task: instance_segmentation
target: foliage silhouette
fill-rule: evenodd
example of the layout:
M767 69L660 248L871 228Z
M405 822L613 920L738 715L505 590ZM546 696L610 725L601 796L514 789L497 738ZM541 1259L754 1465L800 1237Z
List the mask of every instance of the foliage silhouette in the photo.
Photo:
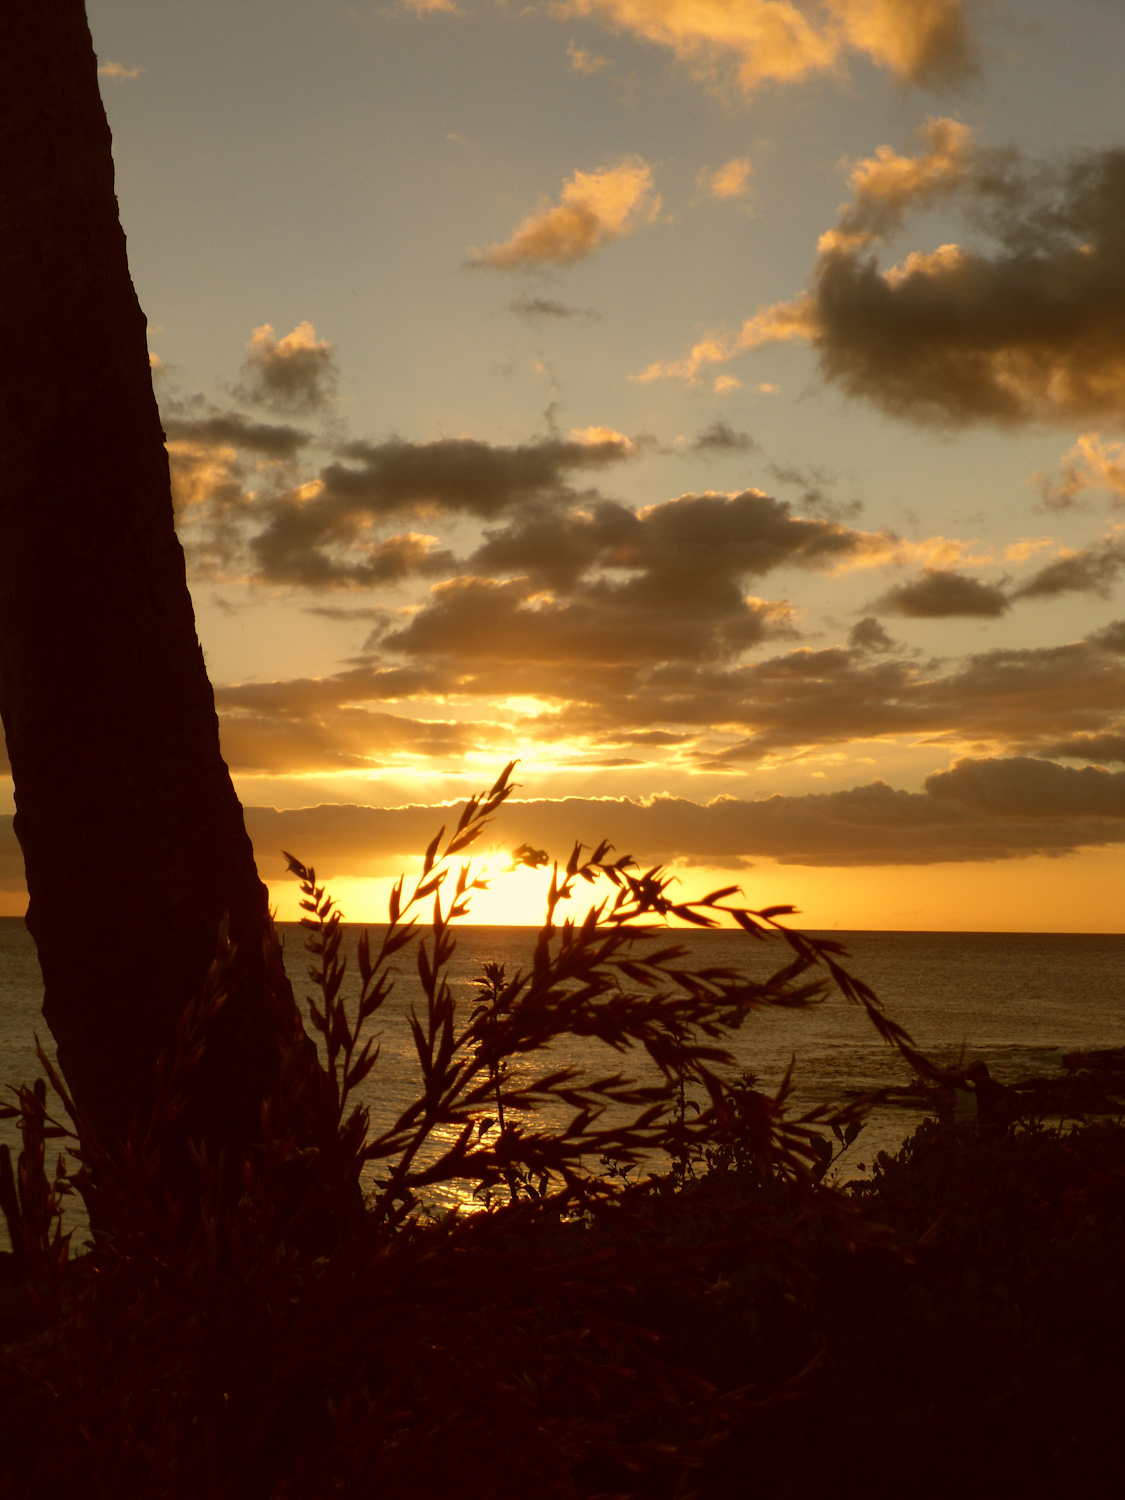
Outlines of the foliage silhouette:
M551 878L546 917L527 969L489 971L481 1004L459 1015L448 978L456 921L483 883L463 857L512 790L512 765L429 844L418 879L396 883L382 936L359 942L359 998L345 1002L340 912L311 868L288 856L301 885L314 995L307 1008L323 1064L289 1004L276 935L268 934L264 962L279 1065L256 1139L235 1163L194 1144L192 1185L163 1169L225 995L234 954L224 931L202 995L184 1010L176 1043L159 1058L151 1112L136 1112L124 1142L100 1142L40 1050L58 1106L41 1085L16 1091L23 1142L11 1229L44 1329L4 1353L0 1382L25 1441L9 1455L9 1491L27 1496L306 1497L456 1492L466 1496L593 1493L596 1476L669 1472L679 1494L717 1436L756 1406L790 1396L789 1373L726 1391L668 1349L651 1313L672 1299L701 1300L729 1247L795 1245L807 1222L853 1247L888 1238L851 1195L824 1184L824 1129L855 1133L865 1102L789 1115L790 1076L774 1097L729 1084L728 1035L758 1008L815 1006L833 983L915 1067L934 1073L868 988L843 968L841 946L784 927L792 908L745 909L732 886L692 901L673 901L668 873L578 846ZM424 1003L409 1019L422 1088L389 1124L374 1129L356 1092L380 1060L369 1031L412 949ZM764 982L724 967L696 967L662 924L669 916L710 928L726 913L755 941L783 941L787 960ZM621 1070L590 1076L551 1057L552 1044L567 1034L596 1039L617 1054L643 1056L657 1081L641 1085ZM89 1252L76 1256L58 1217L63 1196L81 1192L97 1226ZM451 1185L485 1200L484 1212L436 1215L433 1190ZM559 905L602 883L609 890L581 919L558 921ZM685 1233L651 1254L652 1224L675 1220ZM739 1193L719 1195L715 1186L735 1163L744 1169ZM631 1179L636 1163L671 1159L672 1172ZM699 1106L691 1116L681 1101L689 1084Z
M923 1500L1014 1495L1055 1500L1101 1493L1119 1464L1119 1413L1125 1392L1119 1355L1125 1336L1125 1130L1119 1118L1077 1122L1064 1134L1035 1122L1016 1123L1004 1134L925 1121L899 1153L879 1153L872 1178L848 1189L865 1214L891 1231L897 1252L878 1246L851 1255L810 1223L797 1252L802 1281L794 1297L792 1250L731 1256L703 1321L671 1335L668 1350L686 1361L699 1348L712 1379L778 1377L816 1358L798 1404L749 1415L727 1444L711 1453L697 1483L708 1500L742 1500L752 1472L756 1495L797 1500L859 1492L878 1500L909 1494Z

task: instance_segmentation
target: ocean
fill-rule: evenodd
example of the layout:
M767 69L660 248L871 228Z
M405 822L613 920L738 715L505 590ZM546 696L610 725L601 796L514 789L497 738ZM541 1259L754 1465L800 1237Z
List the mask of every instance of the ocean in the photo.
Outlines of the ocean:
M942 1064L983 1060L1001 1083L1053 1071L1070 1050L1125 1045L1125 935L832 932L849 950L849 970L867 982L922 1049ZM839 1101L846 1092L909 1083L910 1071L894 1051L882 1043L860 1011L835 994L811 1012L765 1011L753 1014L731 1040L736 1072L752 1071L762 1089L775 1087L792 1059L794 1066L794 1104L802 1106ZM33 944L21 919L0 917L0 1083L17 1084L38 1076L33 1035L50 1040L40 1012L42 991ZM375 1124L389 1122L410 1097L418 1079L407 1015L421 995L412 959L406 956L394 995L375 1020L383 1052L362 1096ZM486 958L505 963L509 974L529 963L535 939L533 928L461 927L449 978L459 1002L473 1003L472 981ZM690 930L674 933L697 964L743 965L749 974L762 978L781 962L781 945L763 944L737 931L705 932ZM848 1156L845 1176L864 1175L878 1150L894 1150L923 1117L917 1111L888 1106L876 1110ZM289 970L299 999L309 990L303 933L298 924L280 924ZM566 1061L604 1068L601 1044L574 1040L559 1048ZM357 984L354 950L362 928L350 923L344 930L344 951L349 957L346 994ZM0 1138L18 1149L13 1122L0 1121ZM613 1058L611 1068L629 1067L630 1059Z

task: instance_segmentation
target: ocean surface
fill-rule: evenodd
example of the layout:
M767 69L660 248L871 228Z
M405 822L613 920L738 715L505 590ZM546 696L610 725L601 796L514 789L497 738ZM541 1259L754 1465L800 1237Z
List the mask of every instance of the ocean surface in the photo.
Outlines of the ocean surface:
M919 1046L943 1064L984 1060L1000 1082L1053 1071L1066 1051L1125 1044L1125 935L832 932L849 950L848 968L873 987L889 1013L905 1025ZM875 1034L863 1013L837 995L808 1012L764 1011L752 1015L728 1044L736 1056L735 1072L753 1071L762 1089L776 1087L791 1059L794 1063L794 1103L799 1107L842 1100L846 1089L872 1089L910 1082L909 1068ZM0 1085L30 1081L40 1072L33 1036L51 1042L40 1012L42 990L34 947L21 919L0 917ZM389 1122L412 1095L418 1076L407 1016L422 994L408 948L394 995L375 1020L382 1051L378 1066L365 1084L363 1097L375 1123ZM472 982L485 959L499 960L510 974L530 962L536 933L530 928L462 927L449 973L458 1002L473 1004ZM697 964L739 966L762 978L783 961L781 945L759 943L738 931L704 932L676 931ZM923 1116L917 1112L889 1106L876 1110L847 1158L845 1176L864 1175L878 1150L896 1148ZM573 1040L559 1048L565 1060L603 1069L606 1061L646 1078L642 1059L616 1058L597 1043ZM289 972L299 999L309 990L303 931L295 924L281 924ZM348 925L343 948L350 957L346 994L357 986L354 948L362 928ZM0 1137L18 1151L18 1136L11 1122L0 1121ZM69 1222L83 1228L77 1213Z

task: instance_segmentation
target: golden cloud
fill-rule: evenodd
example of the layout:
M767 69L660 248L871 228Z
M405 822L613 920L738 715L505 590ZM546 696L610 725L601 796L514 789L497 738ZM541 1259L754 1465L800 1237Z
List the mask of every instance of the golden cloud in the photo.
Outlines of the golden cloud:
M134 80L140 76L144 71L143 67L128 68L117 62L109 62L98 67L98 74L118 82Z
M596 425L579 429L571 429L568 435L570 440L584 446L600 447L604 445L610 445L618 448L623 456L632 454L635 450L636 445L630 438L614 429L604 426Z
M697 185L713 197L722 200L745 196L749 189L749 182L753 169L749 158L741 157L732 159L713 172L703 168L697 176Z
M654 194L651 167L636 155L614 166L607 166L593 172L576 171L564 185L557 205L546 205L525 218L506 242L470 253L468 264L505 270L551 264L566 264L586 257L604 245L632 233L639 226L653 222L660 212L661 198Z
M237 451L229 446L179 439L167 442L174 508L178 516L192 508L209 504L225 496L241 498L244 473Z
M919 130L920 137L929 143L930 149L918 157L902 156L886 145L880 146L873 157L861 160L853 169L849 179L856 202L877 200L902 207L920 198L927 198L964 178L969 162L972 140L969 128L949 117L930 118Z
M931 85L958 81L973 71L975 60L961 0L828 0L813 18L788 0L571 0L561 8L564 14L604 19L610 26L671 50L705 77L722 77L731 71L743 91L749 95L763 82L791 82L839 68L848 52L862 53L906 81Z
M567 56L573 69L585 76L590 76L612 66L612 61L607 57L591 53L580 47L572 40L569 44L567 50Z
M932 85L956 83L975 71L974 50L961 0L829 0L829 7L836 16L847 44L905 80Z
M1125 443L1118 441L1103 441L1097 431L1081 434L1071 449L1062 455L1059 475L1049 475L1041 472L1031 476L1031 482L1040 489L1044 505L1051 509L1066 509L1076 504L1080 496L1090 490L1109 492L1115 505L1125 504Z
M710 333L694 345L686 358L668 362L655 362L633 378L640 384L666 378L678 378L695 383L706 366L727 361L742 353L773 343L814 338L818 329L815 300L808 296L762 308L735 333Z

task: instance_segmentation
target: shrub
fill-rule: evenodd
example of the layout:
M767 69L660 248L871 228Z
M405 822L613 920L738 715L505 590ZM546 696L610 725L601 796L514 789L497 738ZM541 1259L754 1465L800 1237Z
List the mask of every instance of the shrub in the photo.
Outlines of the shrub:
M41 1050L57 1107L41 1085L16 1091L23 1141L11 1233L42 1318L42 1332L5 1352L0 1380L23 1440L7 1453L10 1492L35 1497L302 1497L443 1494L487 1497L585 1494L623 1476L666 1473L677 1494L716 1436L757 1402L778 1398L795 1372L787 1355L759 1372L754 1390L721 1390L676 1338L658 1332L662 1309L704 1307L733 1245L784 1258L812 1222L852 1246L886 1236L852 1196L823 1184L825 1127L854 1130L864 1105L788 1114L788 1076L775 1097L729 1084L728 1035L762 1006L814 1006L833 982L915 1066L927 1066L869 989L842 967L843 948L785 927L792 908L745 909L732 886L691 901L672 900L668 874L577 845L564 869L555 868L532 963L509 977L494 967L471 1014L459 1016L447 977L457 920L480 885L463 856L510 792L512 766L428 846L419 879L395 885L382 937L359 942L360 998L350 1010L342 997L341 914L311 869L288 857L301 884L314 994L307 1011L323 1057L280 999L285 981L276 936L267 943L278 1051L277 1085L262 1105L260 1139L234 1161L182 1138L194 1074L224 997L232 950L221 934L217 958L123 1143L97 1142ZM374 1130L355 1092L379 1061L367 1029L392 991L396 965L412 948L425 1003L410 1021L423 1087L391 1123ZM726 913L755 944L771 936L785 944L786 961L764 982L724 967L694 968L664 924L669 917L710 928ZM551 1059L551 1044L564 1034L595 1038L619 1056L644 1053L658 1081L641 1085L619 1070L591 1077ZM81 1192L95 1227L89 1252L76 1256L58 1218L61 1198ZM484 1196L484 1212L434 1215L426 1195L455 1182ZM581 920L558 921L559 905L598 885L607 891ZM670 1160L672 1170L634 1183L640 1161ZM737 1163L740 1190L717 1193L718 1180ZM515 1082L504 1070L514 1057L537 1065ZM546 1104L563 1108L561 1123L545 1123Z
M1084 1121L1063 1133L1033 1123L998 1132L943 1128L928 1119L898 1153L879 1156L872 1179L849 1188L868 1216L894 1233L895 1254L876 1242L852 1254L810 1225L799 1249L805 1273L800 1296L787 1298L781 1265L760 1255L733 1257L707 1326L696 1331L715 1370L740 1331L737 1367L745 1371L775 1367L782 1357L816 1359L798 1404L748 1415L728 1444L711 1455L699 1483L706 1500L742 1500L752 1471L756 1495L801 1500L859 1492L878 1500L909 1493L923 1500L951 1495L1062 1497L1098 1494L1119 1463L1118 1415L1125 1392L1119 1354L1125 1335L1125 1131L1119 1121Z

